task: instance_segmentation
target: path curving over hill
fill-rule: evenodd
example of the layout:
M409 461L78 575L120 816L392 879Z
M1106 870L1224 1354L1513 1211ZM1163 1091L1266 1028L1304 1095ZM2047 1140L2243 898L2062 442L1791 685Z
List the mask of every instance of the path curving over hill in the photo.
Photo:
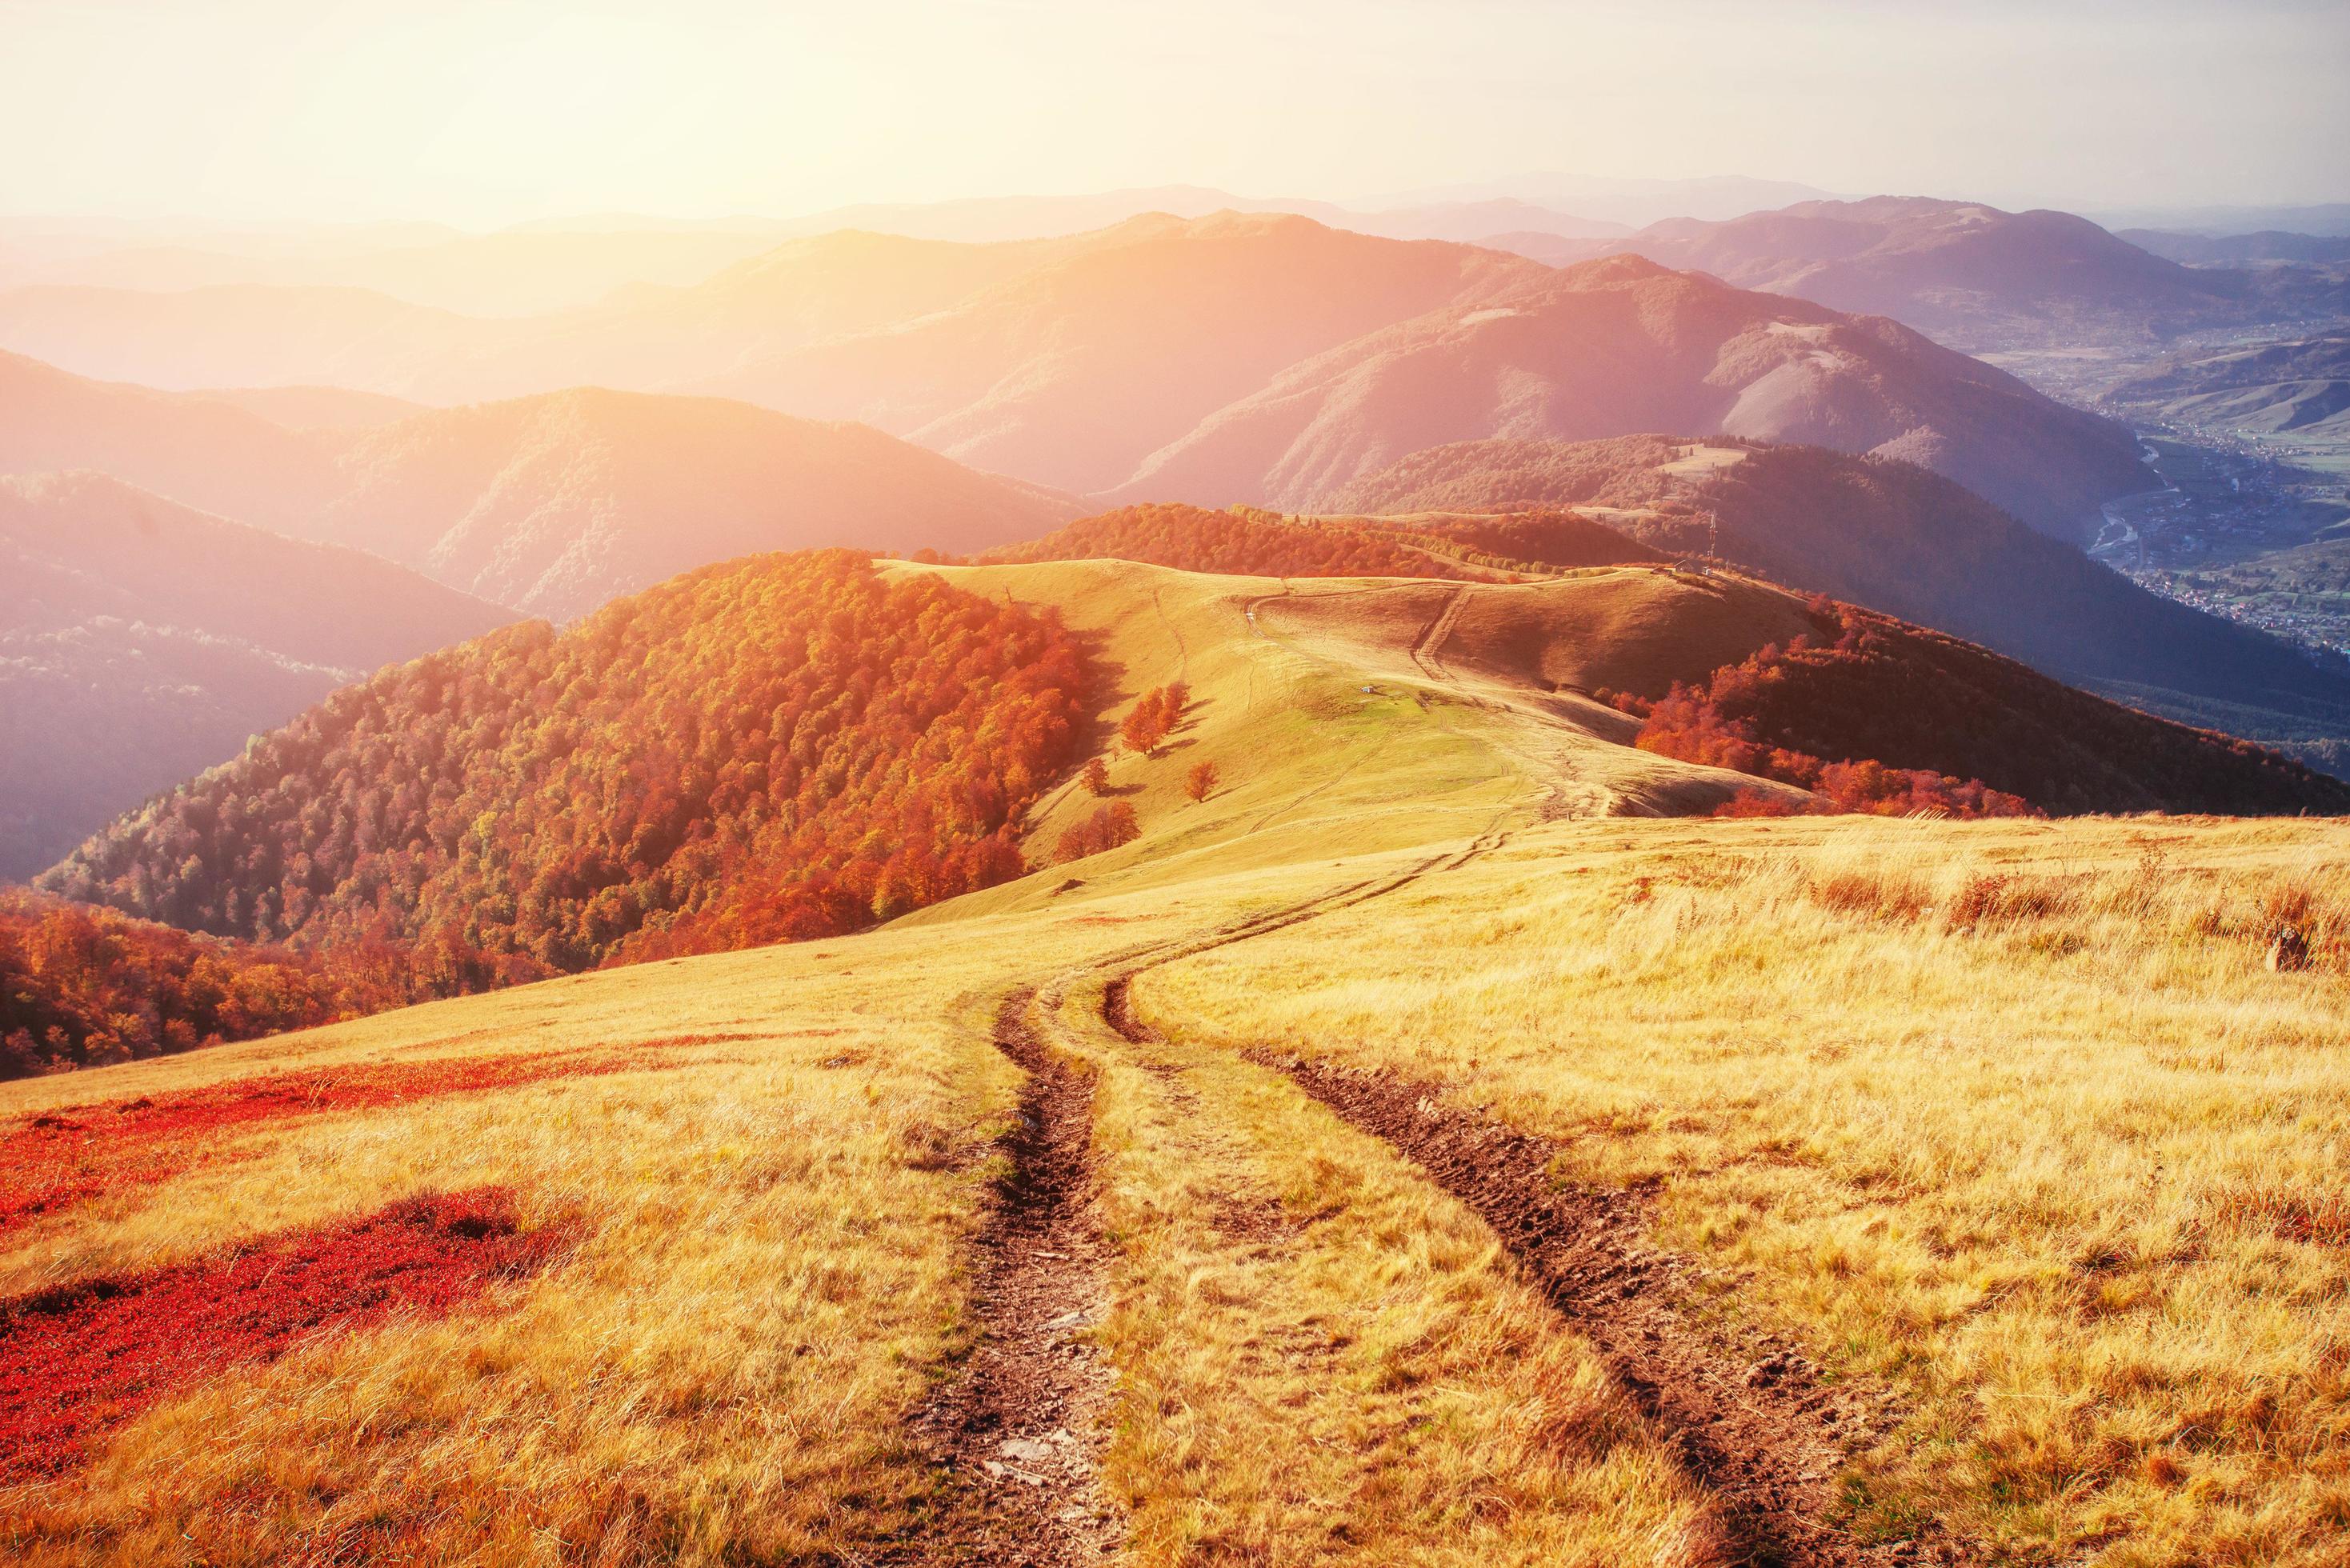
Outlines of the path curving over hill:
M1864 1538L1839 1516L1837 1477L1855 1456L1892 1429L1902 1411L1888 1388L1847 1377L1830 1384L1794 1342L1762 1329L1731 1324L1701 1305L1699 1264L1651 1245L1644 1194L1556 1185L1549 1177L1555 1148L1480 1113L1447 1107L1443 1085L1246 1052L1251 1067L1279 1077L1299 1102L1314 1101L1475 1213L1572 1334L1585 1341L1703 1508L1698 1561L1783 1564L1787 1568L1889 1568L1895 1564L1964 1564L1984 1560L1973 1547L1929 1521L1903 1539ZM1185 1121L1213 1120L1216 1112L1185 1064L1191 1052L1135 1010L1130 987L1149 971L1397 894L1500 849L1511 835L1499 820L1472 840L1201 933L1111 954L1037 991L1025 985L1005 994L1000 1017L1015 1023L998 1041L1032 1073L1022 1104L1062 1095L1076 1072L1127 1082ZM987 1534L968 1543L969 1561L1057 1563L1098 1540L1095 1512L1069 1508L1039 1535ZM983 1274L1008 1265L1027 1276L1013 1295L1047 1292L1068 1265L1056 1252L1030 1252L1028 1264L990 1250ZM1106 1179L1076 1141L1056 1132L1051 1142L1065 1162L1056 1179L1073 1185ZM1413 651L1441 640L1435 629L1461 602L1456 596ZM1082 1433L1068 1447L1091 1453L1102 1438ZM1048 1415L1034 1409L1008 1418L1039 1427ZM1040 1049L1031 1018L1050 1035L1050 1051ZM1006 1532L1017 1511L996 1516Z

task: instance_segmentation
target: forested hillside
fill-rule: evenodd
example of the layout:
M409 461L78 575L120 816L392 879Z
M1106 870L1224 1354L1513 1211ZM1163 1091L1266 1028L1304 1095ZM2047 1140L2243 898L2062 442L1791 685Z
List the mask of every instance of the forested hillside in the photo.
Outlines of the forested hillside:
M1925 808L1959 815L2012 815L2028 807L2055 815L2158 811L2255 815L2350 812L2350 787L2269 749L2129 710L2065 686L1976 646L1856 607L1815 599L1813 634L1765 649L1694 685L1675 684L1660 700L1616 695L1617 705L1646 719L1636 744L1661 754L1744 772L1818 791L1826 808L1899 814Z
M1076 645L1055 620L983 600L927 576L881 582L861 555L836 551L754 557L696 572L612 606L565 634L531 622L418 660L346 690L224 766L117 824L42 879L53 890L200 930L313 945L383 938L411 945L443 970L525 961L552 972L622 959L840 932L1020 872L1013 825L1046 782L1071 761L1085 676Z
M385 955L359 950L331 964L281 950L196 935L17 889L0 888L0 1079L133 1060L357 1016L410 1000Z
M1601 524L1562 511L1493 517L1419 516L1395 520L1347 516L1292 517L1243 505L1222 511L1176 504L1143 504L1082 519L1039 539L997 548L977 557L981 565L1116 558L1201 572L1280 576L1411 576L1472 581L1514 572L1659 559L1658 553Z

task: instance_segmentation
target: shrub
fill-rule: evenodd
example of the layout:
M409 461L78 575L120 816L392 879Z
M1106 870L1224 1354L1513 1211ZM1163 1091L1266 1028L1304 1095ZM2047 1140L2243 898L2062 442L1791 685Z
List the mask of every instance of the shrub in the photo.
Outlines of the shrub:
M1191 766L1187 775L1185 786L1187 794L1193 802L1203 802L1217 787L1220 776L1215 762L1204 760Z

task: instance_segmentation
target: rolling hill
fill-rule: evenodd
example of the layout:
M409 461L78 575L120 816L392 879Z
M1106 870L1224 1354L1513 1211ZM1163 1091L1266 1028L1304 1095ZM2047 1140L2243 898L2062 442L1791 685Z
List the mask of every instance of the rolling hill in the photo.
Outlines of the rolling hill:
M979 472L865 426L801 420L724 400L581 389L423 414L361 434L338 454L338 490L303 531L378 552L447 583L529 613L565 620L690 568L759 551L845 545L869 550L969 552L1017 538L1075 514L1076 504L1030 485Z
M1076 650L1060 628L927 577L881 582L861 555L835 551L755 556L681 576L561 633L532 621L432 654L344 690L227 763L127 818L45 878L52 889L224 936L346 943L386 937L459 968L523 962L552 973L624 956L837 932L1017 872L1009 826L1068 757L1085 677Z
M980 473L865 427L797 420L739 403L584 389L483 406L417 410L390 421L348 416L296 432L255 410L308 423L348 403L285 388L273 395L175 393L85 379L16 356L0 358L0 473L83 468L104 471L182 503L305 538L359 546L509 608L566 619L691 567L755 551L841 544L879 550L966 552L1034 535L1076 514L1076 504L1027 484Z
M699 1547L743 1561L1239 1560L1690 1563L2055 1560L2088 1538L2147 1561L2212 1562L2242 1543L2243 1512L2187 1504L2223 1485L2281 1541L2329 1548L2341 1415L2303 1341L2341 1329L2342 1001L2350 904L2339 822L1690 819L1749 787L1798 804L1799 792L1623 744L1642 724L1555 682L1669 691L1813 625L1804 600L1740 579L1617 569L1525 585L1213 576L1090 560L986 567L884 566L873 587L1056 607L1105 679L1085 699L1097 732L1145 693L1188 684L1182 720L1157 753L1119 751L1101 796L1072 779L1036 802L1029 843L1118 804L1139 820L1130 841L917 909L877 931L615 969L242 1044L0 1086L0 1169L43 1205L0 1220L6 1450L0 1525L48 1556L158 1529L220 1560L481 1557L525 1515L540 1545L630 1561ZM610 664L703 711L713 667L622 636ZM681 611L770 578L745 566L660 590ZM2309 931L2309 968L2272 972L2262 957L2285 920ZM517 915L557 890L502 867ZM1185 782L1203 759L1226 775L1196 800ZM759 639L712 639L764 671Z
M1020 831L1031 863L1105 805L1066 775L1141 687L1110 618L1138 617L1170 630L1184 651L1174 679L1215 689L1261 665L1260 642L1326 694L1182 704L1172 746L1231 763L1214 831L1185 828L1195 848L1238 830L1250 800L1278 805L1243 770L1325 702L1362 717L1347 744L1406 745L1409 769L1492 766L1541 782L1557 813L1804 811L1825 803L1757 769L1678 759L1604 696L1653 702L1814 645L1820 700L1781 707L1757 736L1832 763L1863 763L1951 786L1979 779L2042 810L2350 810L2350 788L2267 753L2073 692L1994 654L1879 619L1857 633L1817 605L1761 582L1615 566L1523 584L1341 577L1205 576L1112 560L876 571L849 552L816 552L708 567L610 607L559 637L534 622L394 670L347 691L202 778L123 818L42 877L48 890L218 935L321 944L384 935L561 970L789 935L825 935L1018 873ZM1147 790L1130 803L1156 834L1164 802ZM1159 772L1156 745L1107 776Z
M1470 442L1422 452L1347 488L1335 498L1347 511L1413 514L1430 509L1506 511L1577 505L1660 548L1703 550L1705 515L1719 520L1717 549L1724 558L1803 589L1821 591L1987 645L2058 678L2125 693L2127 701L2193 722L2213 722L2213 701L2229 707L2228 726L2276 744L2350 733L2350 681L2318 668L2281 640L2151 594L2065 545L2036 533L1959 485L1912 465L1807 448L1696 446L1654 438L1600 443Z
M0 877L28 876L150 794L238 753L250 736L275 729L343 683L388 664L482 633L508 618L506 612L358 550L301 543L181 506L99 474L0 478L0 556L11 591L0 613Z
M1471 306L1454 306L1386 328L1297 365L1153 454L1120 493L1217 503L1249 499L1299 511L1319 509L1351 482L1425 448L1483 438L1581 440L1661 430L1713 432L1898 456L1950 476L2057 537L2092 537L2103 498L2147 487L2134 445L2121 427L2054 403L2013 379L1885 319L1846 317L1819 306L1743 291L1628 256L1582 265Z

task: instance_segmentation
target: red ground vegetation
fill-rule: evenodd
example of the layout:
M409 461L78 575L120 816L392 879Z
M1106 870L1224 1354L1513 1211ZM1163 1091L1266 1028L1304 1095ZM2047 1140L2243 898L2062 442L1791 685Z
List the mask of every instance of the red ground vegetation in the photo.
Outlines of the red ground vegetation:
M86 1279L0 1303L0 1481L67 1470L86 1460L103 1434L166 1398L233 1366L271 1362L302 1339L370 1327L396 1314L437 1317L452 1312L499 1282L518 1279L547 1266L572 1239L565 1227L521 1231L509 1190L488 1188L410 1199L346 1223L295 1231L141 1273Z
M567 632L531 623L382 672L101 835L47 878L56 890L196 929L325 947L383 940L416 956L420 984L438 995L535 973L846 931L1024 871L1015 828L1024 809L1070 761L1087 675L1076 639L1053 618L988 601L927 575L883 580L861 554L826 551L748 557L691 573L612 605Z
M641 1068L650 1064L639 1054L619 1056L542 1053L459 1061L363 1064L290 1072L236 1080L170 1095L80 1106L41 1114L0 1136L0 1233L46 1214L108 1191L163 1181L211 1158L215 1135L234 1127L298 1116L383 1108L422 1098L514 1086L564 1076L590 1075Z
M362 951L327 957L203 936L19 889L0 889L0 1079L134 1060L355 1017L411 1000L393 964Z

